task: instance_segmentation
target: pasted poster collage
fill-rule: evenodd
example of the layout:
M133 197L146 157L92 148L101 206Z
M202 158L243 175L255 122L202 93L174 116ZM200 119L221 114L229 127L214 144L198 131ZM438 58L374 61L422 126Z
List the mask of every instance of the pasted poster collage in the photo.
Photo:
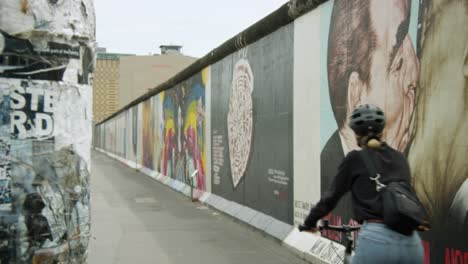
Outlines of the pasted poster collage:
M90 87L82 87L66 84L10 79L0 79L2 98L0 106L0 223L5 239L0 247L5 254L1 255L2 262L7 260L11 263L20 263L47 255L52 259L82 258L87 251L88 235L90 222L89 209L89 160L82 157L88 153L76 144L90 142L91 138L90 128L91 118L83 122L70 120L71 117L82 118L91 117L91 104L89 96L91 92ZM79 116L75 113L77 105L83 110ZM69 240L68 235L74 236L73 242ZM17 247L24 251L16 252ZM75 143L69 140L75 137ZM88 139L80 142L84 136Z
M94 67L94 54L95 18L92 0L72 1L50 1L46 4L41 0L19 1L4 0L0 4L0 187L0 263L86 263L87 249L90 229L89 190L90 153L92 114L92 83Z

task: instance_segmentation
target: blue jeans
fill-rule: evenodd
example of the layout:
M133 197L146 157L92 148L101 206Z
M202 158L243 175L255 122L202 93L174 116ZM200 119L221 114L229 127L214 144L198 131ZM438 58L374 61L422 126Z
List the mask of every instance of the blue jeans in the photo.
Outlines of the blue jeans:
M356 242L355 255L352 262L354 264L376 264L391 264L395 263L404 264L422 264L424 255L421 239L416 231L410 236L406 236L387 228L384 224L376 223L364 223L362 226Z

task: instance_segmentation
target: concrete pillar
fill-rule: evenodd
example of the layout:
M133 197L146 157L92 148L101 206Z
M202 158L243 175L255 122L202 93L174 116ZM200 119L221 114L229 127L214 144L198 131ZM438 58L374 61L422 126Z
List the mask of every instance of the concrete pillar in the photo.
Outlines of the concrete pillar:
M95 31L95 15L92 0L0 0L0 263L86 263L87 250L90 233L90 150L92 134L92 90L91 83L94 69Z

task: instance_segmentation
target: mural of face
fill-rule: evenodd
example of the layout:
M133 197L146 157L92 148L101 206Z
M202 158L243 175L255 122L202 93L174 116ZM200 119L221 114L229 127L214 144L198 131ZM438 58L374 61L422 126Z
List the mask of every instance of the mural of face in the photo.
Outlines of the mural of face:
M468 194L462 194L459 190L462 185L468 178L468 167L466 159L468 152L468 141L466 136L468 131L468 117L467 113L468 95L468 27L468 2L464 0L453 1L443 0L433 0L428 3L423 21L420 90L417 97L417 108L415 113L414 138L411 145L408 157L414 177L415 188L422 201L433 215L435 221L445 222L447 218L447 211L453 201L452 207L459 208L451 213L449 221L454 221L456 217L461 224L467 216ZM454 198L458 191L458 205Z
M229 150L231 165L231 171L234 187L238 187L237 186L244 175L248 163L252 140L253 130L253 101L252 96L254 80L253 79L253 74L248 61L244 59L240 59L236 64L234 68L230 99L229 100L229 110L227 119L228 127Z
M387 1L371 0L334 0L328 35L326 68L328 80L328 85L321 85L324 92L328 89L331 109L338 128L333 134L326 104L320 122L321 126L320 131L331 136L323 143L320 158L320 187L323 194L329 187L344 156L350 151L360 149L357 143L355 134L349 126L349 117L354 109L361 104L373 104L379 106L385 112L387 124L382 138L392 147L404 152L409 141L409 131L414 110L415 90L419 76L419 64L409 32L410 20L415 20L417 16L411 17L411 0L391 0ZM351 194L343 198L331 213L346 224L353 220L352 203ZM417 0L412 3L418 5Z
M371 19L376 35L376 48L371 59L370 77L369 86L366 90L369 91L362 94L361 99L362 103L373 103L379 105L385 112L387 123L384 133L384 139L393 147L401 151L405 150L409 137L409 129L414 108L415 92L416 85L419 77L419 63L410 37L408 31L410 8L410 3L405 0L396 0L394 1L373 1L370 7Z
M368 103L377 105L384 110L387 120L387 125L383 136L390 146L403 152L409 140L409 129L414 108L415 90L419 76L419 63L408 31L410 20L411 0L395 0L382 2L377 0L360 0L351 2L344 0L336 0L334 6L330 30L328 49L328 72L329 86L332 106L340 132L346 143L344 150L358 149L352 130L348 126L349 121L348 116L358 105Z

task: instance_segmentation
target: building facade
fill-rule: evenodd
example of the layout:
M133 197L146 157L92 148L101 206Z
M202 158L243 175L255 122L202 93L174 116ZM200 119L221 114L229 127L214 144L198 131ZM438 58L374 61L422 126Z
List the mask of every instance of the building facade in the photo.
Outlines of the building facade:
M93 121L97 123L118 110L119 103L119 80L120 58L126 56L132 56L127 54L123 54L107 53L103 52L97 54L96 66L93 87Z
M118 105L119 109L123 107L149 90L166 81L197 60L197 58L186 56L176 51L166 51L162 49L167 47L165 46L161 47L162 55L142 56L132 56L122 57L120 60L120 71Z
M161 55L157 55L139 56L128 54L107 53L105 48L98 48L95 73L93 85L93 109L94 113L93 122L98 123L143 94L149 90L166 81L198 59L197 58L186 56L180 52L182 46L167 46L163 45L161 47Z

